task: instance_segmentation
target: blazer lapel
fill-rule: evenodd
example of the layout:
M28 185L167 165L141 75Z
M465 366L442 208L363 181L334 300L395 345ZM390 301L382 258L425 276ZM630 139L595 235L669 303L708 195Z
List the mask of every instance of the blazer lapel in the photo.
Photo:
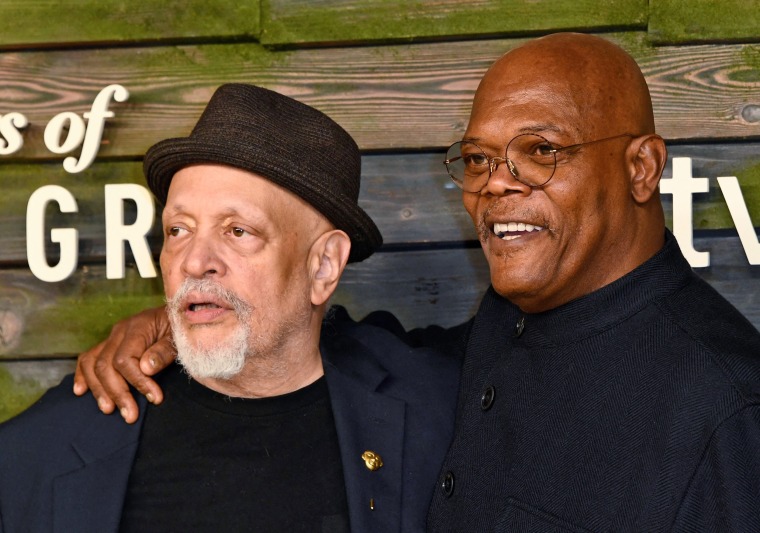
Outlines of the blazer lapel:
M351 527L352 531L387 533L401 530L401 509L403 485L403 460L406 406L403 401L385 396L375 391L388 373L375 362L354 352L351 358L353 368L347 372L325 360L325 373L330 394L343 465ZM382 466L373 470L367 466L362 456L366 452L372 452L381 458Z
M70 467L53 481L53 493L54 531L62 533L74 531L82 533L104 533L118 531L122 507L130 472L137 449L143 417L135 424L129 425L116 415L107 416L98 415L89 429L72 444ZM138 400L140 411L144 413L147 403L143 400Z

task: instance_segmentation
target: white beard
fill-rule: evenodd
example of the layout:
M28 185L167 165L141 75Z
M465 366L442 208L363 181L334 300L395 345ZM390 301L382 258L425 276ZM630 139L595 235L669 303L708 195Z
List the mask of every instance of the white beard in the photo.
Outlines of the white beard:
M247 360L252 334L250 325L251 307L233 293L215 282L207 279L200 280L188 278L183 283L172 299L167 300L167 308L177 353L177 360L191 377L197 379L212 378L229 380L241 372ZM191 342L181 320L181 313L185 310L180 308L187 294L192 291L209 294L221 299L232 307L237 315L238 325L232 335L213 346L205 346L198 342ZM206 327L201 325L192 327Z

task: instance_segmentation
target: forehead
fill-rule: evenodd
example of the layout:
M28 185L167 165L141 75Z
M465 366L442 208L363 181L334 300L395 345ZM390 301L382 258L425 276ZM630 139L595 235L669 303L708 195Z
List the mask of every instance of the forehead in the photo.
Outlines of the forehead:
M511 79L484 79L475 97L465 138L502 143L521 133L532 133L565 135L571 137L583 130L587 119L582 112L582 105L575 91L567 84L559 82L541 81L523 82Z
M235 168L222 165L203 164L190 166L182 169L175 174L170 185L164 214L171 214L179 210L195 216L212 215L222 212L230 212L275 220L281 220L283 216L295 210L311 208L305 202L292 193L255 174Z

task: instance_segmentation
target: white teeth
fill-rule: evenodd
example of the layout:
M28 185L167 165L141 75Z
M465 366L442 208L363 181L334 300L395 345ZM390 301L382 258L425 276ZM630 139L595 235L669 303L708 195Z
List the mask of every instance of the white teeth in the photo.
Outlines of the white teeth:
M497 236L504 240L510 240L521 237L519 235L508 235L508 233L542 231L543 227L521 222L510 222L503 223L494 223L493 230Z

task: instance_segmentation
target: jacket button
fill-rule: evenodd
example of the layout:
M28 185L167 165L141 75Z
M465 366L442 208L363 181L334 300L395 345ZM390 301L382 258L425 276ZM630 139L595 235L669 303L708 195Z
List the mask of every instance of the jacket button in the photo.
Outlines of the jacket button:
M514 335L516 337L520 337L522 334L524 330L525 324L525 319L522 315L516 323Z
M492 407L495 395L495 390L493 386L488 386L484 391L481 397L481 410L486 411Z
M444 476L441 487L446 497L450 497L454 491L454 476L451 471L447 471Z

